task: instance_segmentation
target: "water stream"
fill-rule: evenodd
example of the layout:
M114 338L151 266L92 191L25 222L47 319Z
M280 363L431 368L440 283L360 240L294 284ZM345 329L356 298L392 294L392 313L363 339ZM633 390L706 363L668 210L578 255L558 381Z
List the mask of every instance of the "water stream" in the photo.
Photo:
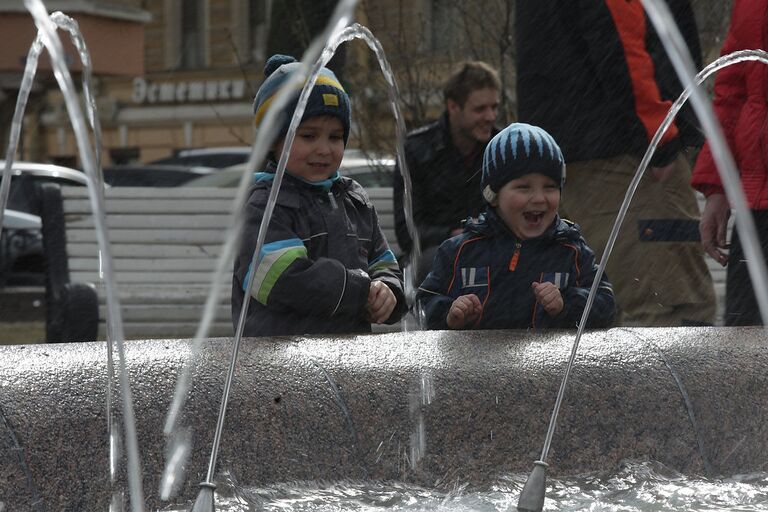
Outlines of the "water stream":
M0 193L0 225L10 183L10 169L17 148L23 115L42 48L47 48L71 118L84 168L91 181L88 188L103 262L108 306L108 390L112 385L112 342L118 349L128 462L128 477L133 511L143 510L140 463L130 391L122 348L123 332L104 214L99 155L101 132L92 91L90 57L75 22L59 12L49 16L40 0L24 0L40 32L31 46L13 120ZM653 463L630 462L617 473L593 475L550 481L550 497L545 510L710 510L763 510L768 507L767 475L738 476L723 480L688 479ZM227 474L217 481L221 489L217 506L219 510L250 510L252 506L265 510L366 510L384 508L395 510L506 510L513 506L525 478L517 474L486 490L470 490L458 482L452 491L440 491L393 483L341 483L323 487L312 484L255 489L238 486ZM595 283L599 282L630 201L661 136L690 95L712 146L729 199L737 211L736 218L744 243L764 319L768 318L768 290L765 267L733 162L710 107L693 82L689 58L680 53L677 30L666 25L667 14L660 2L647 0L648 12L687 89L676 102L651 143L630 186L601 260ZM407 223L417 257L420 249L411 209L411 182L404 156L405 125L399 107L399 90L380 44L367 28L356 24L349 26L356 0L342 0L323 35L313 42L286 87L303 88L289 127L252 261L258 260L296 129L320 68L326 65L341 43L362 38L376 56L385 78L396 126L397 159L405 181L404 199ZM212 323L223 277L231 271L227 263L234 250L243 221L239 211L246 197L250 175L272 145L282 108L291 100L290 95L280 95L268 112L261 131L257 136L232 208L233 219L211 280L211 289L189 363L179 378L164 430L168 440L167 465L159 493L165 500L173 496L184 479L183 467L190 449L191 431L179 421L200 347ZM56 31L56 24L69 31L84 64L83 90L96 151L95 156ZM420 409L431 404L435 393L431 377L424 374L409 404L417 427L412 437L410 462L414 467L427 447ZM229 376L226 384L206 481L212 482L229 390L248 305L245 300L235 338ZM758 60L768 65L768 54L761 51L745 51L718 59L695 77L698 84L722 67L747 60ZM111 392L108 396L111 480L115 478L120 443L118 434L111 424ZM540 459L546 460L560 402L558 398ZM561 388L563 392L582 332L580 326ZM412 299L416 266L406 272L406 293ZM580 324L584 325L596 290L593 286ZM117 498L112 507L121 507Z
M63 47L56 31L57 26L54 20L72 32L78 28L63 15L49 16L41 0L25 0L24 5L33 17L38 31L38 37L49 52L54 74L64 98L67 111L73 127L79 153L85 173L89 179L87 188L92 209L95 228L104 274L108 315L108 353L111 354L112 344L116 344L119 356L120 368L119 374L121 390L128 463L128 482L131 498L131 507L134 512L143 511L144 504L139 455L130 385L125 365L122 319L105 216L103 188L99 160L95 157L75 88L64 57ZM12 160L18 139L23 111L29 92L28 88L14 115L14 123L8 150L8 160ZM81 37L76 37L74 32L73 37L84 64L89 70L83 77L88 81L86 96L89 106L96 108L90 91L90 60ZM110 481L114 479L119 443L109 411L108 428L113 430L108 433L111 460ZM25 69L25 78L30 86L36 70L37 57L31 65ZM100 130L95 112L91 110L90 115L96 134L97 141L100 145ZM110 392L108 406L111 410L111 391L113 371L109 368L107 388ZM33 43L30 52L40 50L39 44ZM10 179L3 179L3 187L10 187ZM9 173L7 160L4 176Z

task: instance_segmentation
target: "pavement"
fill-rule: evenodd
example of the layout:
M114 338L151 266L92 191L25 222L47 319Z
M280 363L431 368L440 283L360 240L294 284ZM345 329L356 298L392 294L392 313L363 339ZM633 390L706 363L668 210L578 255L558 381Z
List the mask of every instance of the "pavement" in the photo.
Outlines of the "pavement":
M42 343L45 339L45 291L43 287L5 287L0 290L0 345Z

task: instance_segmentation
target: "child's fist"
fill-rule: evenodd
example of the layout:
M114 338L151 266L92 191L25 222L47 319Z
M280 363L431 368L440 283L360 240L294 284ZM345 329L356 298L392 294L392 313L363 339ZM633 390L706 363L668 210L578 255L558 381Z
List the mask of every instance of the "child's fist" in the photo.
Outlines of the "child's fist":
M543 306L548 315L555 316L559 314L564 309L564 304L562 296L559 289L552 282L533 282L532 285L533 292L537 302Z
M383 281L373 280L370 285L366 309L368 313L368 320L372 323L380 324L385 322L390 316L396 305L397 300L394 294L388 286Z
M482 305L478 297L473 294L461 296L454 300L449 310L446 320L447 325L451 329L460 329L477 321L482 311Z

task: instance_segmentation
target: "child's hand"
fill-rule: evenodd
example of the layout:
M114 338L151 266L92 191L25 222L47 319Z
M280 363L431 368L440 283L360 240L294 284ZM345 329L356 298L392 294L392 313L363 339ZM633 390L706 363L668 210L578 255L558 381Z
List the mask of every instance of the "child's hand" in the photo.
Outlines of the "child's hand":
M460 329L469 324L476 322L482 312L482 305L478 297L473 294L461 296L454 300L449 310L446 320L447 325L451 329Z
M368 320L372 323L380 324L384 322L389 318L397 303L396 297L389 287L383 281L373 280L370 285L368 299L366 309L368 312Z
M552 282L542 282L544 283L533 282L532 285L533 292L538 303L540 303L544 308L548 315L555 316L559 314L564 309L564 304L562 296L558 288Z

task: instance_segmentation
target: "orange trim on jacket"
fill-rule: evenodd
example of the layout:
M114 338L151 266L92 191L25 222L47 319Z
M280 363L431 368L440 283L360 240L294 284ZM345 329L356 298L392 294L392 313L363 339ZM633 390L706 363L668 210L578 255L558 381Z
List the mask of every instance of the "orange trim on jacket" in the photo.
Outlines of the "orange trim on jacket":
M654 64L645 47L646 33L646 24L645 13L639 0L606 0L606 4L611 14L621 42L630 76L635 102L635 111L643 124L649 141L652 139L672 105L671 101L663 101L654 76ZM661 138L660 145L678 136L678 131L673 122Z

